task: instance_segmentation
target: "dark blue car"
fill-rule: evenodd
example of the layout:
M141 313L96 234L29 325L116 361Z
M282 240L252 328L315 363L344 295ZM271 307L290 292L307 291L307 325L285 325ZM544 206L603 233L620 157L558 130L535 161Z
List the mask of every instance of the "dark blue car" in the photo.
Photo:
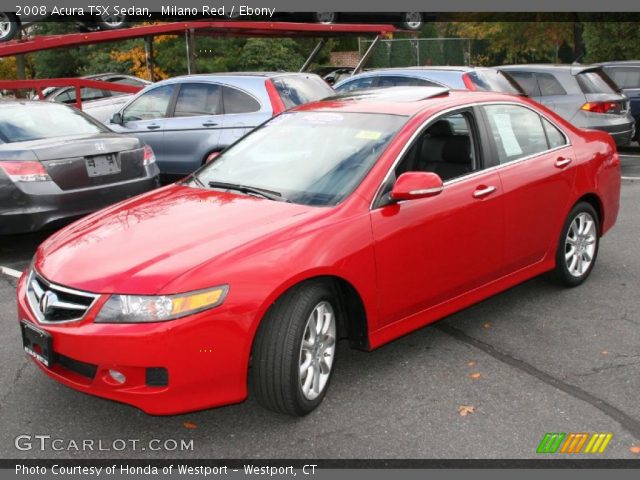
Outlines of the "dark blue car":
M640 61L613 61L599 64L607 74L630 99L630 107L631 113L636 122L636 128L634 140L640 141Z

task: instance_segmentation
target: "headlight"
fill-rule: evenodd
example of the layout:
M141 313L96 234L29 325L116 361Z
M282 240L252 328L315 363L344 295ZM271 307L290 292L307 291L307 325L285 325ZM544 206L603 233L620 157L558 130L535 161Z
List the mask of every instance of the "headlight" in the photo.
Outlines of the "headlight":
M103 306L95 319L96 323L136 323L159 322L171 320L215 307L221 304L224 300L228 291L228 286L224 285L210 289L182 294L156 296L112 295Z

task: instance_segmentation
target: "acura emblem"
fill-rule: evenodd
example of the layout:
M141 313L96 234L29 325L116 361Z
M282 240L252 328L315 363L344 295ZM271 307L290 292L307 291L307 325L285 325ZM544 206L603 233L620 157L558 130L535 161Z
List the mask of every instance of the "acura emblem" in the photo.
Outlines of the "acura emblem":
M39 308L43 315L48 315L54 308L58 301L58 297L54 292L47 290L43 294L39 302Z

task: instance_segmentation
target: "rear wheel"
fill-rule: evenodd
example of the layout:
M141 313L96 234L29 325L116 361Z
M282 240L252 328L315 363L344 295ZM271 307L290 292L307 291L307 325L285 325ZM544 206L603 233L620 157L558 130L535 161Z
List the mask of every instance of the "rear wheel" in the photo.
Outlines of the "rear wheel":
M313 21L316 23L325 24L325 25L329 24L333 24L337 22L337 12L317 12L313 14Z
M295 416L303 416L315 409L322 401L327 391L334 365L337 337L337 319L338 305L332 290L321 281L297 286L285 294L272 306L260 325L254 344L252 359L251 380L253 391L259 403L271 410Z
M423 16L421 12L407 12L402 14L402 21L401 26L403 29L415 31L421 29L424 23Z
M580 202L574 206L565 223L556 254L556 268L551 274L552 279L561 284L571 287L579 285L585 281L591 272L595 264L599 246L599 217L593 206L585 202Z
M14 13L4 12L0 12L0 42L4 42L9 41L15 38L19 31L20 25L19 21L17 17Z

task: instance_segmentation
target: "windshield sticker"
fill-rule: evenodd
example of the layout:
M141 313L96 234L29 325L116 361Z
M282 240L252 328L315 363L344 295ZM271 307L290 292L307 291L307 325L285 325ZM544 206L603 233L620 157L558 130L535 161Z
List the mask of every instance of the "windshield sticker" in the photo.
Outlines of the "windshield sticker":
M377 140L381 138L382 134L382 132L376 131L360 130L355 136L355 138L361 139L372 140Z
M523 152L515 135L513 129L511 122L511 118L509 114L494 114L492 116L496 126L497 130L502 142L502 145L507 156L509 157L521 155Z
M317 125L325 125L335 123L340 123L344 121L344 116L339 114L333 113L313 113L315 114L305 115L304 118L304 122L308 124Z

